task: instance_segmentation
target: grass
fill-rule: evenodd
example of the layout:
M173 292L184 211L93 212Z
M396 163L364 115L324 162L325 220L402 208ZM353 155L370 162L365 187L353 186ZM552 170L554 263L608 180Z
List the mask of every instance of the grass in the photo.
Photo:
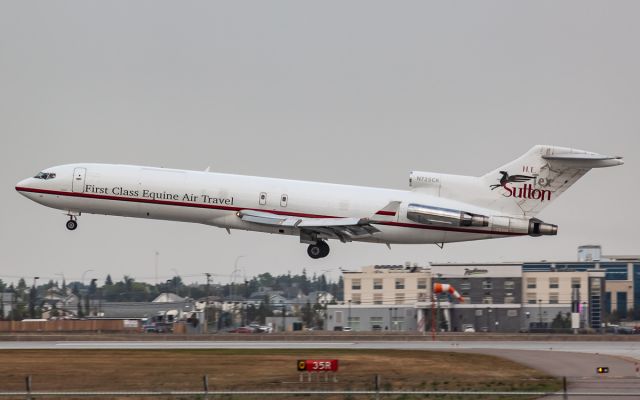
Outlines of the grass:
M560 381L541 372L511 361L488 355L447 352L382 350L249 350L221 349L199 350L8 350L0 353L0 391L24 391L24 377L32 374L33 390L70 391L202 390L202 376L208 375L209 390L374 390L374 375L381 375L381 390L543 391L554 391L560 388ZM340 369L337 375L338 383L310 382L300 383L296 365L297 359L336 358L340 360ZM383 398L410 398L400 396L388 397ZM323 396L323 398L345 398Z

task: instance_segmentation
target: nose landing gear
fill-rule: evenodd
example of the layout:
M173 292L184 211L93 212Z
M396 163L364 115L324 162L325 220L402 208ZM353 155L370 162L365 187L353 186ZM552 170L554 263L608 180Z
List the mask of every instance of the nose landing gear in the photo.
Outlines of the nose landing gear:
M314 259L323 258L328 255L330 251L330 247L326 242L322 240L318 240L315 244L310 244L308 247L307 252L310 257Z
M73 215L69 215L70 219L66 222L66 227L67 229L72 231L76 229L78 225L77 221L77 217Z

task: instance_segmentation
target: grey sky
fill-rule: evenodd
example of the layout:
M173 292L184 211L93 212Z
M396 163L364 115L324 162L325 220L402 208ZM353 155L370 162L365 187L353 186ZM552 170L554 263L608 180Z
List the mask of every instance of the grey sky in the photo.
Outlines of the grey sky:
M108 271L118 280L125 274L154 281L154 252L160 251L159 277L166 280L176 269L188 282L203 281L203 271L229 276L237 256L247 274L329 270L336 279L339 267L351 268L374 263L575 259L578 244L602 244L606 253L639 253L637 212L640 130L640 54L638 50L640 3L631 1L513 1L381 2L364 1L282 2L163 2L159 1L0 2L0 187L3 204L0 228L0 278L10 280L16 276L52 278L63 272L68 279L79 279L83 271L102 280ZM330 257L312 261L296 238L241 232L228 236L225 230L190 224L83 215L76 232L67 232L61 212L34 204L14 191L15 182L48 166L72 162L113 162L217 171L406 189L410 170L480 175L519 156L534 144L556 144L625 157L625 166L593 171L542 213L541 219L560 225L559 237L521 238L446 245L443 251L432 245L386 247L381 245L333 243Z

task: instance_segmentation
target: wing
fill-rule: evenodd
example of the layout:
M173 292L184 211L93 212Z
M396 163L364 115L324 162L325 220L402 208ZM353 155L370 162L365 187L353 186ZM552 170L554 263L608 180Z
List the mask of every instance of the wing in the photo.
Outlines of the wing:
M345 218L318 218L289 216L260 211L250 210L241 210L236 213L243 221L272 226L291 227L300 229L303 233L311 233L325 237L341 240L343 242L348 242L355 238L371 235L380 231L373 226L368 218L349 217Z

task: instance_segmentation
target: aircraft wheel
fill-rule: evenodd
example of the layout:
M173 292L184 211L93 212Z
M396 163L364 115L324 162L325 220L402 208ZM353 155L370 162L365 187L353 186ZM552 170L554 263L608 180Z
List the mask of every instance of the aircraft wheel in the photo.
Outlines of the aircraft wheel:
M309 245L307 251L308 254L311 258L316 259L323 257L322 252L323 254L322 247L318 244L322 242L317 242L319 243Z
M319 245L321 249L321 257L325 257L329 254L330 250L330 247L327 242L323 241L319 241L318 243L318 247Z
M71 219L66 222L66 228L69 230L75 230L77 227L78 225L76 220Z

